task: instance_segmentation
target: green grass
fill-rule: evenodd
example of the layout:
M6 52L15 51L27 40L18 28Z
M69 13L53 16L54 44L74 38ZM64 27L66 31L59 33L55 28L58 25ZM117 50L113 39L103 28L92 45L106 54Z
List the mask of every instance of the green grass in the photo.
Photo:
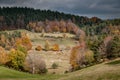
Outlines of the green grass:
M120 60L115 60L117 61L113 61L106 64L108 64L113 65L120 64Z
M97 76L99 73L95 75L91 75L81 76L73 77L69 79L64 79L67 80L119 80L120 79L120 75L115 73L107 73Z
M120 63L120 59L118 60L114 60L108 63L113 65L109 65L105 63L98 64L93 66L89 67L73 72L61 75L59 74L52 74L36 75L38 74L33 75L28 73L21 72L14 70L6 68L7 67L0 66L0 80L120 80L120 66L115 64L120 64L119 61Z
M120 66L118 65L116 65L112 66L114 65L109 65L105 63L101 63L101 64L96 65L86 68L85 68L81 70L70 73L67 74L67 77L60 78L59 80L120 80ZM111 61L114 62L118 63L118 61L120 60L114 60L116 61Z
M54 80L59 78L63 75L48 74L40 75L34 75L27 73L17 71L10 69L0 66L0 80L39 80L37 79L42 80Z
M105 63L103 63L96 65L86 68L82 69L78 71L73 72L61 75L59 74L52 74L38 75L34 75L27 73L17 71L10 69L0 66L0 80L120 80L120 67L119 65L115 65L111 62L114 62L116 64L117 62L118 64L120 60L115 60L110 62L114 65L110 65L109 65Z

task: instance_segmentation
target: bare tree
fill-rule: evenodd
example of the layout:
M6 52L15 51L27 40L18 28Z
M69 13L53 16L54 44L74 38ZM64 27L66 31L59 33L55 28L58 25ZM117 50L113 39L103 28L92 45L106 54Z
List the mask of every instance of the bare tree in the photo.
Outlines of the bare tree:
M26 70L33 74L37 73L41 74L42 73L46 73L46 66L45 62L41 56L39 55L41 54L33 53L29 53L26 58L25 63L25 67L24 65L25 70Z

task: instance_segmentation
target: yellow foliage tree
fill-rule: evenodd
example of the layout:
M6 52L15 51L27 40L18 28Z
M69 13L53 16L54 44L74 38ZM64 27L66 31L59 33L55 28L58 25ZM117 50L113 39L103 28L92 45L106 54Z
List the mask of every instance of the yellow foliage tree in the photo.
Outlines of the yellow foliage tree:
M3 65L7 63L9 60L8 54L5 52L4 48L0 47L0 64L4 64Z
M9 56L10 60L7 65L10 67L11 67L18 70L22 70L23 68L24 61L26 56L23 52L19 50L11 49L9 53Z

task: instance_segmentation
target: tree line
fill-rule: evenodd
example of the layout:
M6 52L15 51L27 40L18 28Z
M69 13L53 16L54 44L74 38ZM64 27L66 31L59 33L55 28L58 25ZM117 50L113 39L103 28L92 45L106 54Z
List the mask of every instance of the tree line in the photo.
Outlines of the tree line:
M0 7L0 30L13 29L19 29L23 28L26 29L26 25L30 22L44 21L48 20L52 21L50 20L59 20L57 21L64 20L70 20L74 23L81 27L85 26L83 25L87 25L98 24L102 22L103 21L99 18L95 17L90 18L76 15L68 14L66 14L62 12L47 10L43 10L31 8L23 7Z

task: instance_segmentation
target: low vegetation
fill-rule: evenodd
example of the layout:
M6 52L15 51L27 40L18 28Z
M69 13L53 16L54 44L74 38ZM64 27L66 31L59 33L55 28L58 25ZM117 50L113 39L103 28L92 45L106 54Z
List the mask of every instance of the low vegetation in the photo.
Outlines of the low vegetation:
M120 60L114 60L116 61L112 61L106 64L112 65L115 65L120 64Z
M54 63L51 65L52 69L57 69L58 68L58 64L56 63Z
M42 50L42 47L41 46L37 46L35 49L35 50L40 51Z

